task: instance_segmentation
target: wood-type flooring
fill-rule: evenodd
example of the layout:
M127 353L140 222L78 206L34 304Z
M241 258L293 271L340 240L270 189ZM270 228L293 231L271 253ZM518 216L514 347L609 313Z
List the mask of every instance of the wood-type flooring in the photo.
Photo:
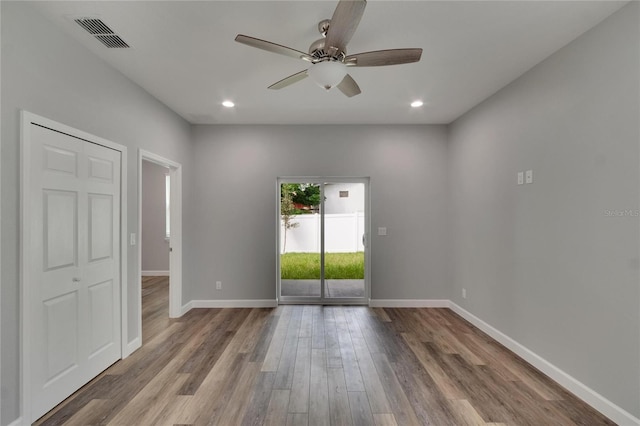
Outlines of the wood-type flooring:
M292 305L275 308L237 309L193 309L179 319L168 319L168 277L146 277L143 281L143 346L129 357L116 363L37 422L41 425L345 425L607 425L614 424L460 317L448 309L398 309L339 306Z

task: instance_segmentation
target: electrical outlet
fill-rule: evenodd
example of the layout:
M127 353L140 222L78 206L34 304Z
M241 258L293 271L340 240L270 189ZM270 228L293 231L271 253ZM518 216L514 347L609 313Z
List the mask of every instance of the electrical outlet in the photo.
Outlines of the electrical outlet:
M533 170L527 170L525 176L525 181L528 185L529 184L533 183Z
M222 290L222 282L220 281L216 281L216 290Z
M464 287L462 290L462 295L463 299L466 299L467 295L466 293L466 289Z

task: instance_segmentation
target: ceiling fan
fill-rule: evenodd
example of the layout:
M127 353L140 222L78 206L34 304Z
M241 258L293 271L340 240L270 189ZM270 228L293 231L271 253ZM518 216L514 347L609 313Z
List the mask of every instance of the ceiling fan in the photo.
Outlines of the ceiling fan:
M252 37L240 34L236 36L235 41L257 48L309 62L311 66L307 69L294 74L271 85L269 89L281 89L302 80L309 76L327 91L336 86L347 98L360 94L361 90L355 81L347 72L347 67L369 67L411 63L420 61L422 52L421 48L408 48L373 51L347 55L346 46L351 39L362 17L366 4L366 0L340 0L331 19L326 19L319 22L318 29L324 37L312 43L307 53L278 44Z

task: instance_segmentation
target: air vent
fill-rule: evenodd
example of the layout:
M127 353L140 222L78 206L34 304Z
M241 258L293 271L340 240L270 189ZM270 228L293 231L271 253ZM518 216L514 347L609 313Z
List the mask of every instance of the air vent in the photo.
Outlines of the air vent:
M99 19L91 18L80 18L74 20L88 32L93 35L102 34L115 34L104 22Z
M130 46L119 36L113 32L109 26L104 23L101 19L95 18L76 18L74 21L108 48L129 48Z
M114 34L115 35L96 35L95 37L104 44L107 48L129 48L130 46L123 40L119 36Z

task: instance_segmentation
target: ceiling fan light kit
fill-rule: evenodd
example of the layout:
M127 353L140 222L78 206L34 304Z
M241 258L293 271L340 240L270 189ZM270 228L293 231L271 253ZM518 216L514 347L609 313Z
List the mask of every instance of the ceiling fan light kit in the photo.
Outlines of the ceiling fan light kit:
M308 54L304 52L271 42L240 34L236 36L235 41L249 46L306 61L312 64L308 69L298 72L271 85L269 89L278 90L302 80L309 76L321 87L328 90L336 86L345 96L350 97L360 94L361 90L353 78L347 73L347 67L364 67L394 65L417 62L421 59L422 49L418 48L381 50L362 53L346 56L346 46L351 39L362 17L366 4L366 0L340 0L331 19L321 20L317 27L323 37L311 44Z
M347 73L347 68L344 63L336 61L323 61L315 64L310 67L307 72L310 77L321 87L328 90L337 85L343 80Z

